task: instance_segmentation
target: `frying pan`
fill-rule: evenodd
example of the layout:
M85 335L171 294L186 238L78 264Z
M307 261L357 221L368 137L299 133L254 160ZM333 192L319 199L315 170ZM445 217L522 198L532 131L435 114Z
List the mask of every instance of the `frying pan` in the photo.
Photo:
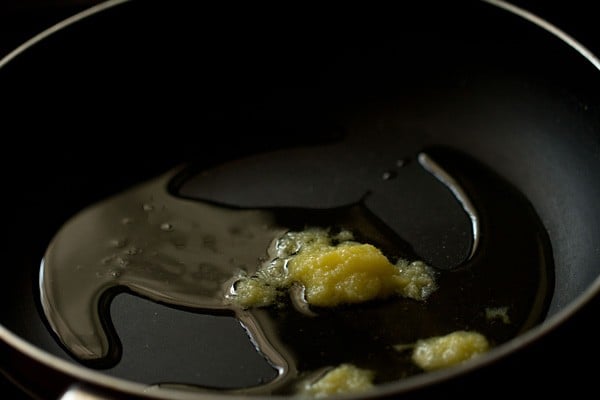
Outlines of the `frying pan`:
M448 146L474 158L510 183L532 204L549 237L554 265L552 296L542 322L468 365L379 386L368 395L375 397L454 395L513 394L515 386L550 394L558 382L583 385L591 375L580 363L600 356L593 342L597 332L582 315L586 307L597 310L600 281L600 211L596 204L600 196L600 61L571 38L528 13L503 2L480 2L404 5L398 10L347 6L342 9L245 6L235 9L184 2L109 1L43 34L41 38L0 62L5 149L14 157L2 159L5 242L0 330L3 372L34 397L55 398L79 395L136 398L222 398L225 394L146 390L148 383L200 377L225 384L247 380L261 367L248 347L240 344L239 330L226 320L214 320L132 296L116 296L111 307L112 321L127 352L118 366L100 370L77 363L53 337L41 312L38 285L39 264L52 237L69 218L91 204L179 166L192 166L179 184L185 186L206 169L274 151L292 151L299 146L315 150L349 136L358 137L376 155L369 157L357 150L351 160L333 157L327 165L342 174L358 165L374 163L394 149L402 158L428 146ZM424 243L422 253L435 255L434 244ZM305 182L307 176L291 168L295 180ZM305 193L307 201L323 192ZM445 256L459 257L451 248ZM344 189L331 185L333 193Z

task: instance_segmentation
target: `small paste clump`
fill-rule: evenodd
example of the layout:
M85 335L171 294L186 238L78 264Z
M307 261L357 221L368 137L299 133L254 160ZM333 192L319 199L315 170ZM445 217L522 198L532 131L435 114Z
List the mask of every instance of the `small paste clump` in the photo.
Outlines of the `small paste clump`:
M334 236L324 229L313 228L300 232L289 232L275 242L269 252L272 259L268 264L264 265L252 276L243 278L236 282L235 289L230 297L243 307L261 307L273 304L282 290L290 288L292 284L300 284L304 289L305 298L308 304L321 307L332 307L342 304L350 304L385 298L395 295L422 301L436 288L432 270L422 261L410 262L401 258L394 266L382 252L373 245L355 242L350 231L343 231Z
M374 372L358 368L351 364L341 364L340 366L328 372L316 382L307 384L303 387L303 392L316 398L321 398L333 395L348 393L362 392L373 387Z
M467 331L456 331L444 336L430 338L422 340L418 340L413 350L412 357L413 362L425 371L430 371L448 367L455 365L473 358L489 349L489 344L486 338L479 333Z

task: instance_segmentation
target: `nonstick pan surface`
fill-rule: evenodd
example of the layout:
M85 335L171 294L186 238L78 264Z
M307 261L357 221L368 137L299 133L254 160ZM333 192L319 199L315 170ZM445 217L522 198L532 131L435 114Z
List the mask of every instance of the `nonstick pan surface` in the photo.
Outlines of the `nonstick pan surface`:
M88 387L144 396L160 395L110 377L141 383L200 380L242 386L269 373L235 321L177 310L125 293L114 298L110 316L126 352L120 362L96 375L74 361L54 339L41 314L37 281L40 261L50 240L65 221L86 206L184 164L194 166L181 187L193 194L195 173L227 161L300 146L311 149L355 136L376 155L367 157L357 149L352 160L332 157L324 165L344 172L367 159L376 164L387 156L412 157L423 147L446 146L471 155L517 188L532 204L548 234L554 260L553 295L543 324L492 352L481 364L486 366L440 385L453 371L381 387L372 395L389 395L413 389L479 393L489 386L510 393L507 381L546 387L554 379L578 380L585 375L579 343L588 343L594 337L592 328L578 325L576 311L598 291L600 229L597 202L600 196L600 76L593 56L586 58L560 39L521 17L486 2L407 7L400 12L378 9L313 10L225 9L215 6L193 7L184 2L129 2L116 5L56 32L1 67L0 79L6 150L17 157L2 160L6 174L3 207L9 240L1 296L2 350L14 368L6 370L35 394L54 398L73 383L88 383ZM460 259L459 242L441 256ZM423 252L435 258L434 244L421 243ZM527 374L531 369L544 369L540 379ZM597 348L583 350L587 357L599 356ZM558 361L549 367L549 354ZM189 394L167 392L175 397Z

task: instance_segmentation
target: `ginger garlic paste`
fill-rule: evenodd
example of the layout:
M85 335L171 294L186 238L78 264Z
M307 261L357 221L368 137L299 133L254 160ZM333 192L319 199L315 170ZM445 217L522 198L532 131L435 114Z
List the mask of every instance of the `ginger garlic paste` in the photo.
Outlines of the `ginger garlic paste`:
M289 232L276 241L274 248L274 257L255 274L250 277L240 279L235 285L234 294L230 297L237 303L245 307L260 307L269 305L274 303L282 290L289 288L294 282L303 286L306 303L319 307L333 307L343 304L354 304L396 295L420 301L425 300L436 287L433 271L422 261L408 261L400 258L394 265L378 248L370 244L355 242L350 232L344 231L332 236L327 230L319 228L310 228L301 232Z

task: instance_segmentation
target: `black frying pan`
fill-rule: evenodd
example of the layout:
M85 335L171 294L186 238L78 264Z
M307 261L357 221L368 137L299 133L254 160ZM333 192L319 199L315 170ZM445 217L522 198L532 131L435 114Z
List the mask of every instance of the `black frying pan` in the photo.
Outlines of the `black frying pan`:
M573 43L566 43L506 5L477 3L412 6L398 10L351 8L332 10L192 7L186 3L134 2L105 3L104 10L56 32L2 65L0 79L6 147L20 162L4 158L5 184L3 203L6 230L11 237L2 287L2 370L34 395L53 398L80 383L85 391L105 391L114 396L189 398L196 395L178 391L144 392L142 384L203 381L223 387L247 384L269 373L230 320L209 321L203 316L122 293L112 301L110 322L118 333L123 349L130 349L117 365L101 365L103 374L76 362L54 338L41 312L38 287L39 265L47 245L64 222L84 207L176 167L191 166L171 184L171 195L222 201L232 194L216 185L216 194L203 191L201 170L277 150L284 157L298 147L316 150L355 139L351 159L338 157L335 151L314 160L325 177L319 190L301 198L305 208L338 206L358 188L373 186L368 177L353 170L366 160L365 169L388 172L384 167L395 152L415 164L418 151L425 148L452 148L510 184L530 202L546 232L554 264L552 295L541 323L486 355L475 367L458 368L379 386L372 396L482 393L488 389L509 395L517 384L550 389L559 378L576 382L586 375L579 352L598 357L598 349L578 347L595 336L577 320L581 308L598 293L600 218L596 202L600 195L600 112L598 59ZM293 199L278 199L282 204L264 204L256 199L255 181L264 188L281 183L281 174L266 175L262 166L246 162L241 181L250 182L239 206L294 206ZM448 260L448 269L461 260L470 243L456 239L445 252L436 247L438 239L411 243L425 259ZM288 166L283 172L303 186L314 177ZM350 170L362 179L345 186L330 183ZM395 202L380 201L377 205L385 223ZM438 223L465 230L464 221L452 219L450 213ZM318 205L324 189L332 188L331 203ZM544 371L537 378L528 374L532 369ZM424 214L432 204L420 202Z

